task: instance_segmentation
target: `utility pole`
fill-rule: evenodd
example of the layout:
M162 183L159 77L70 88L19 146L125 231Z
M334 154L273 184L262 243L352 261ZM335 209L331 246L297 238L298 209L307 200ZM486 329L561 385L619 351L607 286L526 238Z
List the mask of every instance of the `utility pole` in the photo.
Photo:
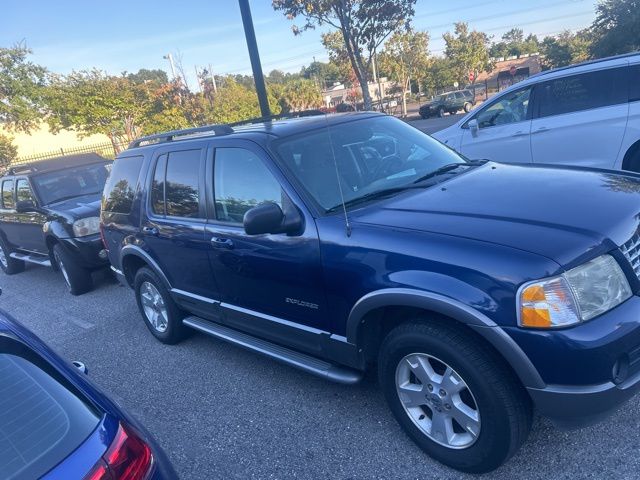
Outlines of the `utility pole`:
M251 63L254 80L259 102L262 117L269 117L271 114L269 106L266 88L259 55L252 18L248 0L239 0L239 3L247 45Z
M209 72L211 79L214 93L217 93L217 86L214 73L213 72L211 64L209 64Z
M169 61L173 79L175 80L176 76L175 66L174 64L173 57L171 53L167 53L169 54L163 56L163 59L168 59Z

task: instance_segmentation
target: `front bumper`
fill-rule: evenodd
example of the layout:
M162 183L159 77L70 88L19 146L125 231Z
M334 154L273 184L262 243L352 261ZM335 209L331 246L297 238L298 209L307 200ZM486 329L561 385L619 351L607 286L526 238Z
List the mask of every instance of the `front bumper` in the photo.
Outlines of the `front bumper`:
M542 388L527 388L538 411L556 423L570 427L594 423L613 411L640 390L640 297L634 296L621 305L595 319L573 327L551 331L545 330L532 330L510 327L503 328L516 342L535 367L546 385Z
M104 267L109 264L106 253L100 253L105 249L99 234L95 234L84 237L80 237L59 239L59 241L67 251L74 255L80 265L86 268L92 269Z

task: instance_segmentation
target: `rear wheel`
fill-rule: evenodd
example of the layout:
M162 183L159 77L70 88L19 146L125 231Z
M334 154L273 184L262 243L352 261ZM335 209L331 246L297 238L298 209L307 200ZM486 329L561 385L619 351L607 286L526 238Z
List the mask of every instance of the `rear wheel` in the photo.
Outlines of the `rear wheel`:
M10 257L12 251L8 245L0 235L0 267L7 275L11 275L25 271L25 262L14 258Z
M65 281L71 295L80 295L91 291L93 287L93 282L91 272L77 264L73 256L66 251L62 245L56 244L53 248L53 254L54 260Z
M134 288L139 309L147 327L156 338L163 343L174 344L183 339L188 334L188 328L183 325L184 314L174 302L169 293L155 273L147 267L139 268L135 276Z
M441 118L444 117L445 113L445 109L443 107L439 107L437 111L437 116Z
M401 325L389 333L382 346L379 356L379 371L380 381L391 410L402 427L423 450L439 462L461 471L481 473L496 469L516 452L526 439L531 426L532 414L529 398L512 373L492 350L462 330L442 324L416 321Z
M463 107L465 113L469 113L472 108L472 107L471 103L467 102L466 102Z

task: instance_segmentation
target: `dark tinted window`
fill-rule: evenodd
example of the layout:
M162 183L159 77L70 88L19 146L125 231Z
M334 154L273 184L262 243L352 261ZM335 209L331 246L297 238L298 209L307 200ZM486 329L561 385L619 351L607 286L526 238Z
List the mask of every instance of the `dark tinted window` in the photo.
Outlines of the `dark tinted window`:
M14 208L13 191L13 180L6 180L2 182L2 190L1 194L2 198L2 204L3 208L11 209Z
M199 217L199 182L201 150L188 150L169 153L166 169L166 183L165 187L166 197L166 215L180 217Z
M151 191L151 208L154 213L160 215L165 215L165 183L166 169L167 155L163 155L159 157L155 168Z
M98 424L99 418L93 411L70 391L40 368L24 358L13 354L0 353L0 452L0 477L15 480L28 480L39 478L65 458L84 442Z
M111 162L78 166L32 176L32 181L37 192L43 204L45 205L80 196L87 195L95 195L102 192L111 168Z
M543 117L568 113L623 103L627 102L627 88L624 68L616 68L555 79L539 84L536 88L536 100L538 104L538 116Z
M18 179L16 185L16 191L17 201L35 201L29 183L26 179Z
M239 148L217 148L215 155L215 179L214 183L216 218L221 221L242 223L244 214L248 209L265 202L274 202L282 207L282 189L278 182L260 159L250 151Z
M640 64L636 65L632 65L629 69L629 100L633 102L634 101L640 101Z
M111 174L104 188L103 201L103 211L126 214L130 213L137 185L137 181L143 162L143 156L135 156L133 157L124 157L116 160L113 165Z

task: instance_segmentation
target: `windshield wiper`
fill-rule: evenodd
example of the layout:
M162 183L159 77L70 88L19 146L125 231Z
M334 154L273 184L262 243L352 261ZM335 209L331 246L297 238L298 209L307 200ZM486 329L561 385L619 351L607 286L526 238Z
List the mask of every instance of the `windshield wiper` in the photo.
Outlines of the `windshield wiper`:
M442 174L456 169L463 166L470 166L465 163L453 163L451 164L446 164L427 174L422 176L417 179L413 181L414 184L422 182L428 179Z
M406 185L401 187L396 187L384 189L377 191L371 192L362 196L349 200L344 202L344 208L359 204L370 200L382 198L411 188L416 188L411 185ZM326 210L327 213L329 213L343 208L343 204L341 203Z

